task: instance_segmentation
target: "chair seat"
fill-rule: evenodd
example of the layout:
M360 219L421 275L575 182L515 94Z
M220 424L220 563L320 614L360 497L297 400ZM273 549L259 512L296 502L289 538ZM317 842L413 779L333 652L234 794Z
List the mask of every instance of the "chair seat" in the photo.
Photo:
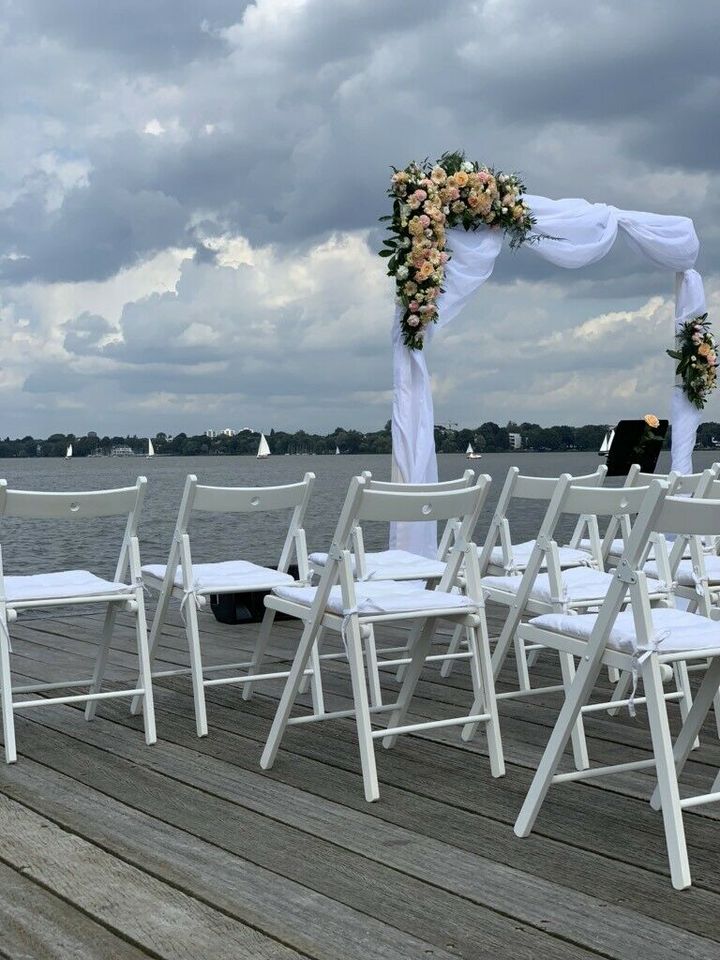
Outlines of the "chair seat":
M441 609L445 612L470 613L477 610L477 604L464 595L424 589L420 587L413 588L390 581L379 581L375 582L362 581L355 583L355 590L359 615L375 615L379 613L405 613L417 611L420 617L423 611L433 609ZM291 586L275 586L272 592L281 599L289 600L309 608L315 599L317 587ZM343 606L341 589L338 584L331 589L325 611L343 616L347 613Z
M536 542L531 540L512 545L512 568L518 571L525 571ZM569 568L588 564L588 551L566 547L560 547L559 554L561 567ZM502 548L498 546L491 551L490 558L490 564L499 567L505 567ZM543 570L547 565L546 558L544 555L541 566ZM481 553L481 547L477 552Z
M538 574L530 593L530 599L548 603L561 601L573 603L600 601L605 597L613 578L613 574L596 570L588 567L578 567L563 571L562 578L564 588L562 597L555 597L551 588L548 574ZM522 578L515 576L506 576L502 577L486 576L481 581L484 588L515 595L518 591ZM648 588L651 594L660 592L660 584L654 581L648 581Z
M720 623L698 615L672 608L653 608L651 612L654 632L658 640L659 653L673 653L720 647ZM563 614L544 614L529 621L535 627L583 640L588 640L597 619L598 614L567 615ZM611 631L607 646L620 652L632 654L637 651L637 640L632 611L628 610L619 614Z
M611 541L607 556L617 559L621 557L624 551L625 542L622 538L618 538ZM588 539L582 539L579 544L583 549L589 552L591 548L591 541ZM690 549L688 544L685 549L683 555L685 557L690 557ZM654 557L654 546L652 546L648 553L648 557Z
M290 574L282 573L248 561L238 560L212 563L193 564L193 588L196 593L208 594L213 593L239 593L260 590L269 590L276 585L295 582ZM165 578L166 565L146 565L141 568L143 575L161 581ZM179 566L174 576L174 585L179 588L183 587L182 572Z
M64 571L24 576L5 576L4 581L6 600L9 605L38 600L71 600L89 596L124 595L131 593L134 588L126 584L105 580L85 570Z
M378 580L441 578L445 570L446 563L402 550L389 550L378 552L366 552L365 557L366 578ZM314 553L309 556L309 561L312 566L321 568L326 566L328 561L328 553ZM356 573L356 561L353 555L352 560L353 573Z
M689 560L681 560L679 564L675 575L675 579L679 585L685 586L694 587L695 581L693 573L692 562ZM708 580L710 584L720 584L720 556L714 555L706 555L703 559ZM657 564L650 562L645 565L644 570L647 576L658 577Z

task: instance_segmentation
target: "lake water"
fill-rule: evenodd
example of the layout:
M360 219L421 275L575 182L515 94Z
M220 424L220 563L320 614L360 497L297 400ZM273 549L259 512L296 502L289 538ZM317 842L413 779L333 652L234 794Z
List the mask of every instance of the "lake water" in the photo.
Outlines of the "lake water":
M131 485L139 474L148 477L148 488L140 529L142 562L165 562L185 481L187 473L195 473L202 484L237 486L274 485L299 481L307 470L315 473L317 478L306 521L309 551L327 549L350 478L367 469L378 479L390 479L389 455L343 455L339 456L275 456L261 462L252 457L157 457L148 460L139 458L11 459L0 461L0 475L13 488L37 490L89 490ZM112 576L122 534L122 524L112 519L69 523L2 520L0 532L5 573L15 574L73 568L80 565L100 575ZM277 563L288 522L287 514L242 516L199 514L191 527L193 559L198 562L243 558L262 563ZM507 453L486 453L480 461L468 462L462 454L439 455L439 479L457 478L468 466L493 477L493 488L476 533L477 543L485 536L507 469L517 464L525 475L554 476L564 472L579 474L593 472L602 461L595 453ZM525 539L536 534L543 510L527 504L514 516L513 538ZM368 528L365 537L367 549L381 549L387 546L387 527ZM694 466L697 471L712 465L713 452L696 452ZM657 471L669 470L669 454L663 452Z

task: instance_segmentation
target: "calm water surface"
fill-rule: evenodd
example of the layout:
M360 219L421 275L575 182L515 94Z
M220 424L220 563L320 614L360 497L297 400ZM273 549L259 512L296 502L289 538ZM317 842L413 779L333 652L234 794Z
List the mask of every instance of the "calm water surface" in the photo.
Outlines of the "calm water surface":
M389 455L343 455L339 456L276 456L260 462L250 457L158 457L148 460L138 458L16 459L0 461L0 475L14 488L57 491L102 489L132 484L139 474L148 477L148 488L140 529L142 562L165 562L187 473L195 473L201 483L216 485L273 485L299 481L308 470L317 476L306 522L309 551L327 548L350 478L367 469L378 479L390 479ZM100 575L112 575L122 534L122 524L112 519L71 523L3 521L0 532L5 573L13 574L85 567ZM198 514L190 531L195 561L217 561L241 557L263 563L277 562L288 521L287 514L242 516ZM488 454L470 464L462 454L439 455L440 479L459 477L468 466L493 477L491 494L475 535L478 542L485 536L507 469L515 463L524 474L554 476L566 471L575 474L592 472L602 461L595 453L513 453ZM543 511L528 505L514 515L513 537L526 538L535 535ZM368 528L365 545L372 550L387 547L387 527ZM713 452L696 452L694 469L703 469L713 462ZM658 471L669 470L669 454L662 454Z

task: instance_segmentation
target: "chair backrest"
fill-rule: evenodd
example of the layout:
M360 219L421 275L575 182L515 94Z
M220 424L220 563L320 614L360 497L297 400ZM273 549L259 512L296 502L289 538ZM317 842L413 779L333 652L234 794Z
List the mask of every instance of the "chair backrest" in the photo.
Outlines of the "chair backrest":
M458 518L459 524L455 538L449 552L444 574L436 589L447 591L455 583L471 535L490 489L491 477L481 474L473 486L452 490L427 490L419 491L375 490L364 476L355 477L351 480L335 531L326 564L323 568L314 603L318 610L324 609L330 589L339 580L342 557L352 549L354 531L365 521L378 522L413 521L428 522Z
M126 516L127 519L114 579L118 581L122 580L129 564L132 569L139 564L139 550L136 558L130 559L131 546L137 547L137 530L147 485L146 477L138 477L134 486L104 490L69 492L55 492L16 490L8 488L6 480L0 480L0 518L9 518L77 522L82 520ZM139 567L132 572L139 577Z
M307 575L307 555L303 523L316 475L308 471L301 482L278 486L252 487L218 487L199 484L195 475L188 475L178 515L175 533L175 540L188 535L188 528L193 513L229 513L233 514L274 512L293 510L278 564L278 571L286 572L294 550L303 577Z
M367 481L368 489L381 490L392 492L416 492L452 490L467 488L473 481L475 474L472 469L466 469L461 477L446 481L440 481L436 483L420 484L409 484L392 481L384 481L373 479L371 471L365 471L360 475Z
M503 566L510 570L514 565L512 544L513 540L508 514L513 500L523 499L548 504L557 490L560 477L543 477L523 476L517 467L513 466L508 471L480 556L480 570L484 575L490 566L491 556L499 541L503 554ZM597 470L589 474L570 477L570 482L592 487L603 485L608 468L603 463ZM573 540L579 540L585 525L581 520L573 535Z
M476 473L471 469L466 469L461 477L435 483L419 484L409 484L375 480L370 471L363 471L361 475L366 482L366 489L381 491L401 493L417 493L430 492L435 493L467 488L472 484ZM458 519L454 517L446 522L438 547L437 556L438 560L444 560L447 554L458 527ZM364 549L362 530L358 527L354 533L355 543L356 567L359 577L365 568Z

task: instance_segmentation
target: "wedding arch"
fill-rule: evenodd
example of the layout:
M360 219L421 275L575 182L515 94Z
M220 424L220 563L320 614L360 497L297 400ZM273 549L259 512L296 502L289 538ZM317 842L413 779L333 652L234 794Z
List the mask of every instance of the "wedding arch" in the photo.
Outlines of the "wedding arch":
M437 283L435 299L427 312L433 322L418 314L418 323L423 327L422 338L416 339L415 315L408 312L407 296L398 300L393 328L393 404L392 421L393 479L401 482L426 483L438 481L437 462L434 439L433 402L425 349L438 331L454 320L478 288L490 277L508 231L484 223L470 230L463 221L447 230L446 241L450 255L435 254L442 271L442 291ZM700 246L691 218L632 211L579 199L554 199L524 194L521 217L527 217L537 241L528 247L540 257L560 267L575 269L597 262L609 252L620 232L631 248L657 266L675 272L675 310L676 330L687 320L705 313L705 298L701 275L693 269ZM670 417L672 425L672 470L690 474L697 428L702 415L680 388L671 390ZM430 556L436 551L436 534L428 523L395 525L390 542L395 547ZM385 257L392 258L394 249L403 241L386 241ZM402 200L401 206L408 219L415 219ZM513 208L502 207L503 214L509 220ZM466 162L466 169L489 170ZM510 233L511 245L518 245L519 241ZM413 301L412 310L423 310Z

